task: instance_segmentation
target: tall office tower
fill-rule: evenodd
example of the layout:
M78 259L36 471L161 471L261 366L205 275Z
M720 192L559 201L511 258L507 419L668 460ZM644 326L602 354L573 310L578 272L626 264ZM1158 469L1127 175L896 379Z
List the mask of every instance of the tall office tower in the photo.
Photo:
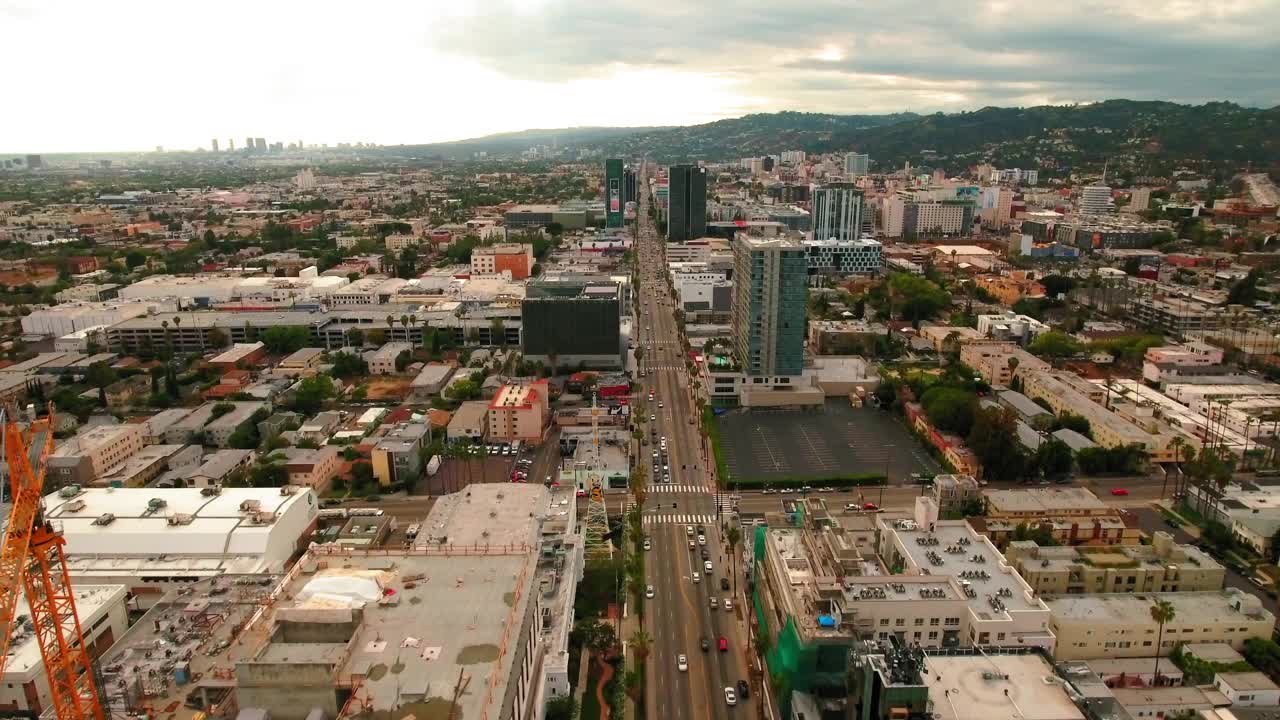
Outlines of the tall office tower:
M801 375L803 370L807 289L807 254L805 246L797 240L778 238L758 238L739 233L732 242L734 261L734 282L732 312L732 337L736 356L744 372L754 376Z
M674 165L669 168L669 205L667 235L667 240L671 242L685 242L689 240L704 237L706 233L706 169L695 165Z
M772 172L774 168L775 162L773 156L766 156L762 158L762 167L765 172Z
M638 201L637 188L637 176L636 169L631 167L624 168L624 202L634 202Z
M267 152L267 144L265 138L258 137L254 139L254 145L256 150L260 152Z
M624 190L623 161L618 158L611 158L605 160L605 198L606 228L622 228L624 223Z
M1111 214L1113 207L1111 197L1111 188L1104 185L1091 185L1083 188L1079 199L1079 213L1083 215L1106 215Z
M869 174L869 155L865 154L851 153L845 154L845 171L846 175L856 178Z
M812 203L813 213L813 239L818 240L854 240L860 238L863 221L863 192L850 183L836 183L814 190Z
M25 163L28 170L35 170L43 168L43 160L41 155L37 154L30 154L25 156Z
M211 141L211 151L215 153L219 152L219 144L217 139L213 138Z
M229 138L228 140L229 152L235 152L235 145L234 138Z
M245 151L252 151L254 148L254 141L252 137L245 137Z

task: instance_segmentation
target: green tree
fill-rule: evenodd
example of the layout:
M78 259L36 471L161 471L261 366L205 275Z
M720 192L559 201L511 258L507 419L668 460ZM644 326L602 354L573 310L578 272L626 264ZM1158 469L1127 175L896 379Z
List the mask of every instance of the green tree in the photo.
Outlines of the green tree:
M1028 466L1025 452L1018 441L1016 433L1016 416L1009 409L981 408L973 415L972 428L965 443L982 464L984 475L990 480L1009 481L1022 477Z
M135 250L127 253L125 257L127 268L131 270L145 264L147 260L146 254Z
M1033 459L1034 466L1047 478L1057 478L1066 476L1070 473L1073 461L1071 449L1063 442L1055 438L1049 438L1042 442L1036 450Z
M99 390L99 402L104 408L107 404L107 400L105 391L106 387L115 382L117 378L117 373L107 362L103 361L92 363L86 374L86 382Z
M940 430L951 432L964 436L968 434L972 428L977 401L976 394L960 389L951 387L933 387L923 394L920 401L931 423Z
M1069 412L1064 412L1056 418L1055 424L1055 429L1069 429L1078 433L1086 437L1092 437L1091 432L1091 426L1088 419L1076 414Z
M289 354L307 346L310 341L310 331L305 327L271 327L261 332L260 338L268 351L274 354Z
M288 483L288 474L287 467L282 463L267 458L265 462L258 463L250 469L248 480L253 487L281 487Z
M1159 685L1159 666L1160 658L1163 653L1162 646L1162 637L1165 624L1172 621L1176 615L1175 607L1167 600L1157 600L1150 608L1150 618L1158 624L1158 637L1156 646L1153 653L1155 657L1154 684Z
M575 699L572 694L555 696L547 702L545 713L545 720L578 720L579 710Z
M305 415L313 415L321 410L325 401L335 396L336 392L332 379L325 375L317 375L306 379L301 382L294 396L293 405L294 410Z
M1039 356L1056 358L1073 356L1081 351L1081 345L1067 334L1056 331L1044 332L1034 339L1027 348L1030 352Z
M357 487L364 488L373 483L375 475L371 464L364 461L358 461L353 464L351 468L352 482L353 487Z
M350 352L336 352L331 356L332 370L334 376L340 378L347 378L368 375L368 364L359 354Z

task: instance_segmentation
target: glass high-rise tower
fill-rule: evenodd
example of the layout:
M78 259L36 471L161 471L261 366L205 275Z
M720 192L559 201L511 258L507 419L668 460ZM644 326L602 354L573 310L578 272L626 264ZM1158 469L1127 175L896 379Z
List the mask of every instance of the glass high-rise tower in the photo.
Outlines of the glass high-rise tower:
M667 240L673 242L682 242L706 236L706 172L704 168L694 165L674 165L669 168L669 205L667 233Z
M804 245L797 240L756 238L740 234L732 242L734 257L734 298L732 312L733 343L738 362L748 376L801 375L803 370L807 289L807 254Z
M607 228L622 228L624 223L625 190L624 183L624 167L622 159L610 158L605 161L605 212Z

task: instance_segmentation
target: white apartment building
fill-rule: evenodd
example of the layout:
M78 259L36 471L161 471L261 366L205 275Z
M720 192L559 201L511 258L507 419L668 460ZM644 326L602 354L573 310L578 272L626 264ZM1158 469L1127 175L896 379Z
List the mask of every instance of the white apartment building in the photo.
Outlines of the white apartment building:
M839 275L872 274L878 273L882 266L882 243L869 238L860 238L847 240L825 239L804 240L810 274L835 274Z
M416 235L408 234L392 234L385 237L385 246L388 251L399 253L406 249L411 247L416 248L423 242L423 238Z
M388 342L368 356L369 373L376 375L388 375L397 373L395 365L396 358L403 352L409 352L413 351L413 344L406 342Z
M1107 215L1112 213L1114 209L1111 196L1111 188L1104 185L1093 185L1082 188L1078 203L1079 213L1083 215Z

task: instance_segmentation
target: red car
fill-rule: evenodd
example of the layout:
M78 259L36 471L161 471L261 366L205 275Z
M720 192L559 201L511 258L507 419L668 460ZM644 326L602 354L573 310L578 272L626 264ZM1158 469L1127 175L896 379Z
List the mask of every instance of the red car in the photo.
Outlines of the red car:
M575 495L579 498L586 497L587 495L586 491L582 489L577 489Z
M723 636L719 638L718 645L720 651L725 652L728 650L728 646L727 639Z
M863 510L867 511L871 511L878 510L878 506L874 503L868 502L863 504Z
M1115 488L1110 491L1113 496L1125 496L1129 495L1129 491L1127 489L1119 488Z

